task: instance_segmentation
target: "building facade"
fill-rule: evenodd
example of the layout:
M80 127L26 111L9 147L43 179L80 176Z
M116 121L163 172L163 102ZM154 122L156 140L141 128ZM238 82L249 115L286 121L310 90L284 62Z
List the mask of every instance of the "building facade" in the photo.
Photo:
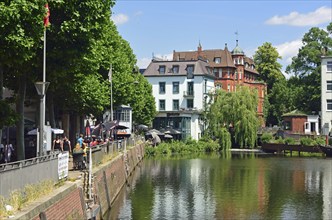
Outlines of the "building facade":
M332 134L332 56L324 56L322 57L321 68L321 131L322 135L328 135L329 133Z
M214 75L207 62L199 59L183 61L160 61L153 59L143 74L152 86L153 94L155 98L156 106L158 114L157 115L153 122L153 127L157 129L162 129L169 127L181 132L181 140L190 137L196 140L199 139L204 131L204 123L201 117L206 105L209 101L208 93L214 91Z
M231 51L228 50L227 43L225 46L224 50L220 49L203 50L201 44L198 45L197 51L189 51L179 52L173 51L173 61L197 60L198 59L206 60L213 73L215 77L215 85L216 89L223 89L227 91L231 92L235 91L237 85L245 85L257 90L259 102L258 101L257 112L258 116L261 122L260 124L264 126L265 124L263 112L264 98L266 94L266 84L262 82L257 81L259 74L255 68L254 60L246 56L243 51L239 46L236 40L236 47Z

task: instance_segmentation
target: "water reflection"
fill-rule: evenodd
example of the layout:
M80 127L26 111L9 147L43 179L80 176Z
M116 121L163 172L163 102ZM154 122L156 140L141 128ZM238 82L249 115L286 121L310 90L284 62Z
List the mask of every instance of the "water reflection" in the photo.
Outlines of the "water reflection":
M145 158L143 162L133 175L130 186L124 188L106 219L332 219L332 190L331 186L332 180L332 159L302 158L263 157L257 155L240 154L229 156L212 154L214 155L201 155L195 158L183 158L179 157L151 159Z

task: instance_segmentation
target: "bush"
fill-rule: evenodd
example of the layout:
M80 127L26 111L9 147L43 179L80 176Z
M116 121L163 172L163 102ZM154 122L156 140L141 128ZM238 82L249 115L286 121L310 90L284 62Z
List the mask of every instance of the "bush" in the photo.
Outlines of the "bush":
M285 139L284 139L281 137L279 137L275 142L279 144L285 144Z
M300 144L303 145L310 146L314 146L315 144L315 143L314 139L313 139L306 137L305 138L301 138L300 140Z
M325 137L318 137L316 138L315 139L315 145L325 145L326 144L326 140Z
M263 133L261 136L261 142L264 143L271 143L271 142L273 138L273 134L271 133Z
M284 142L287 144L292 145L296 143L296 140L294 138L288 137L286 138L285 138Z

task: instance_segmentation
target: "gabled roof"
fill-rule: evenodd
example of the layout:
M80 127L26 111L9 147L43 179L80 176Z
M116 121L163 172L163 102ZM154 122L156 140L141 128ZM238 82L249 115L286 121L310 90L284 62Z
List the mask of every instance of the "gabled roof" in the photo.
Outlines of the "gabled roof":
M194 70L193 74L196 75L203 75L215 78L207 62L200 60L179 61L160 61L152 60L151 62L143 74L145 76L187 76L187 71L186 69L188 65L194 65ZM159 70L160 66L165 66L165 73L160 75ZM177 73L173 73L173 66L178 66L179 68L179 72Z
M213 67L230 67L235 68L234 61L233 63L232 54L228 51L227 47L225 50L219 49L208 50L196 51L189 51L179 52L173 51L173 61L190 60L196 60L200 58L200 59L207 60L210 66ZM220 63L216 63L214 62L216 57L222 58Z

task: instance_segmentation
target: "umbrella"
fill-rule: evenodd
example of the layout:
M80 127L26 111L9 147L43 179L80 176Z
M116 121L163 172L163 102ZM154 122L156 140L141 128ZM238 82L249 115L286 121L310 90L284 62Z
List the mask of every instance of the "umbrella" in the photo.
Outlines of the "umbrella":
M103 127L101 123L96 126L94 128L91 133L91 135L100 136L102 136L103 131Z
M158 130L154 129L152 129L148 131L144 134L150 136L153 134L153 133L159 135L160 136L164 136L164 134Z
M182 132L178 130L174 129L170 127L166 127L166 128L160 130L162 131L166 134L175 135L183 133Z
M146 131L148 130L148 126L146 125L141 124L137 126L138 131L139 130Z
M173 136L168 134L165 134L164 138L167 139L173 139Z

